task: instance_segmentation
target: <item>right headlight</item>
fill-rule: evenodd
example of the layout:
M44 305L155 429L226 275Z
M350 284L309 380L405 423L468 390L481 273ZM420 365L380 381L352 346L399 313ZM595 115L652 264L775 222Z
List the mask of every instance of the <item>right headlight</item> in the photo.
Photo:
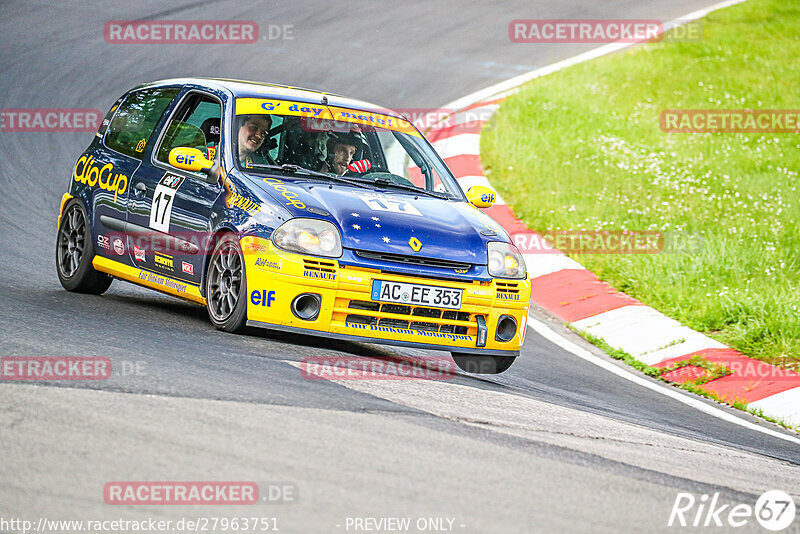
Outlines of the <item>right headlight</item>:
M340 257L342 253L342 243L338 229L330 222L318 219L296 218L288 221L275 230L272 237L273 242L276 247L288 251L327 257Z
M522 256L516 247L512 244L501 242L490 242L487 244L488 258L488 268L489 274L493 277L511 279L524 279L527 275L525 262Z

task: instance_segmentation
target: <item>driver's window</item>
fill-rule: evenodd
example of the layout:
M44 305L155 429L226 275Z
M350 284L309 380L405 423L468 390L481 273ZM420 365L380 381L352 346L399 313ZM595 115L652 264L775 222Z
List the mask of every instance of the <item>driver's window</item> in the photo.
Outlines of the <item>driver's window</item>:
M198 149L209 159L214 160L220 144L221 134L221 105L215 99L199 94L191 94L183 102L166 127L166 132L157 151L157 160L168 165L170 150L179 147L185 147ZM201 173L195 173L199 176L205 176Z

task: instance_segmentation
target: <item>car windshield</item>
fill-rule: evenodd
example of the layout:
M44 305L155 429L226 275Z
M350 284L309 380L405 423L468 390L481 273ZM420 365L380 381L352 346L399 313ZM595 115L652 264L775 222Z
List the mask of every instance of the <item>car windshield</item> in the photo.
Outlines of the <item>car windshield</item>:
M462 199L463 195L455 179L421 134L407 121L393 116L334 107L285 101L248 98L238 98L236 105L235 129L233 137L234 151L238 168L255 173L278 173L305 179L325 180L327 176L339 183L345 182L337 177L362 184L451 198Z

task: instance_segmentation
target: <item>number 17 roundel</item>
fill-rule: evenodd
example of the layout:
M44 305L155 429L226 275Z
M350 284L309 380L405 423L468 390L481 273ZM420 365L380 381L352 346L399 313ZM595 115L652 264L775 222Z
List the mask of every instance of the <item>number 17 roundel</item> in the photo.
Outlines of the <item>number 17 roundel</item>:
M175 194L183 181L183 177L175 174L167 173L160 181L155 190L151 207L149 223L150 228L168 233L170 224L171 212Z

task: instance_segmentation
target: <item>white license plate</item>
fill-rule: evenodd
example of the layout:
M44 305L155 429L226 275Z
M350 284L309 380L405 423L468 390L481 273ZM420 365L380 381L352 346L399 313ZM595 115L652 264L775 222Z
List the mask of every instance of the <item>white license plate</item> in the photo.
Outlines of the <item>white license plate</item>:
M388 281L373 280L371 295L372 300L405 304L426 306L440 308L461 309L463 290L432 286Z

